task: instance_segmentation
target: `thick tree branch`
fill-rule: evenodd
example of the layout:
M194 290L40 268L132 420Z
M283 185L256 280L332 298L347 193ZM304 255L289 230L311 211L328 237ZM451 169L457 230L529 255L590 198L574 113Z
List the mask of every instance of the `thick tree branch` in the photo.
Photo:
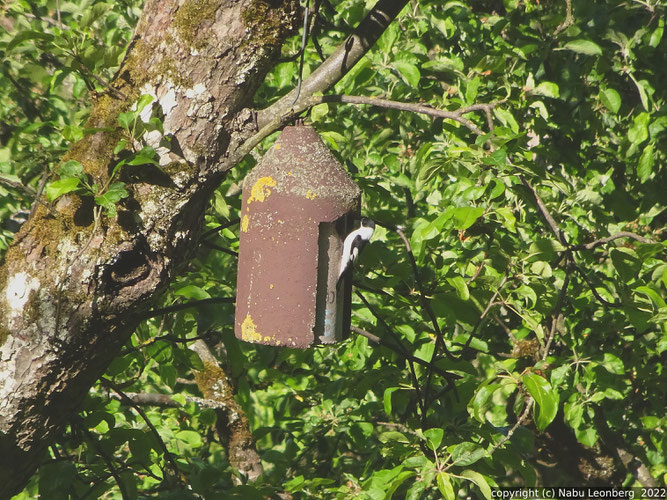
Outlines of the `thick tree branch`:
M221 406L216 409L217 417L217 430L227 448L229 463L251 481L255 481L262 474L263 469L248 422L246 415L243 409L234 398L234 393L231 381L227 374L219 364L204 340L197 340L190 348L199 356L204 365L204 370L195 373L195 378L198 387L206 400L218 402Z
M299 98L295 101L297 93L296 88L269 107L257 113L256 122L259 130L243 144L233 157L238 161L247 154L266 137L293 119L306 109L314 105L311 101L314 94L325 92L334 86L342 77L346 75L373 45L408 2L408 0L379 0L350 36L307 78L302 82Z
M108 91L96 96L85 129L96 130L75 143L63 159L79 161L90 180L100 186L109 185L115 147L122 132L118 120L119 113L129 111L143 93L155 98L149 110L158 113L170 147L161 146L163 137L143 137L157 149L161 166L168 166L169 182L149 176L126 181L129 197L118 205L118 217L94 216L92 206L74 194L61 197L50 212L38 204L33 217L18 231L0 269L0 498L19 492L40 461L45 448L58 436L96 380L125 343L151 303L197 247L202 218L209 199L224 175L238 160L239 146L257 130L249 107L255 92L279 55L282 42L296 30L298 0L271 2L252 0L198 2L194 0L147 0L128 52Z
M135 404L146 406L154 406L166 408L180 408L183 406L181 402L175 400L172 395L152 393L144 393L124 392L125 396ZM228 409L227 405L221 401L187 395L183 397L187 403L194 403L203 408L222 409ZM123 398L117 394L110 393L111 398L123 401Z

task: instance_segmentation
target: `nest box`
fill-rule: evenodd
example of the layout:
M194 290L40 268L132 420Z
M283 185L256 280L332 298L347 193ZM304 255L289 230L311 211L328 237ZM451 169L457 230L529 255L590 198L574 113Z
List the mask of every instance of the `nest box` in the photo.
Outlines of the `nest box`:
M342 340L349 332L351 283L349 279L336 289L344 237L352 230L360 209L360 190L322 141L316 131L308 126L286 127L273 146L246 177L243 187L240 233L235 326L236 336L243 341L279 346L304 348L314 344L327 344Z

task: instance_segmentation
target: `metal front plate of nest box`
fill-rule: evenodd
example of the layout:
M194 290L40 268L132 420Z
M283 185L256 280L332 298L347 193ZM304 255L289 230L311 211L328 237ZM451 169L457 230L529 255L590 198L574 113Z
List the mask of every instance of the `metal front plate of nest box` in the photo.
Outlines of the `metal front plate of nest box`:
M236 336L243 341L287 347L307 347L316 343L331 343L341 340L349 331L350 311L350 285L348 281L337 293L336 284L343 241L360 209L360 190L324 144L315 130L307 126L286 127L273 146L247 176L244 182L242 202L235 327Z

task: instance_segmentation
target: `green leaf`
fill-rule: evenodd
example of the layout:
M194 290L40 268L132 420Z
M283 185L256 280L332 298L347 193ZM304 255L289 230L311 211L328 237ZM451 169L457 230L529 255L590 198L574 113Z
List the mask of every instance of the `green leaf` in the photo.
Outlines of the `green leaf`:
M456 207L453 214L454 220L454 228L460 230L464 230L470 227L484 214L484 207Z
M95 202L106 210L108 216L113 218L116 214L116 203L129 195L123 182L117 182L110 185L106 192L95 197Z
M653 144L648 144L644 149L639 159L637 170L637 174L640 182L644 183L650 176L652 172L654 164L654 149Z
M461 466L467 466L473 464L486 455L484 448L477 444L472 442L464 442L455 446L454 450L451 453L451 458L454 465Z
M44 42L50 42L54 40L54 35L40 31L35 31L30 30L26 31L18 31L18 32L11 41L7 44L6 49L7 53L15 47L24 42L30 40L40 40Z
M456 276L452 278L447 278L447 281L456 289L457 293L462 300L468 300L470 296L469 290L465 280L460 276Z
M128 165L136 166L137 165L145 165L150 164L160 166L156 158L156 152L149 145L141 151L136 154L132 159L127 162Z
M570 402L564 404L564 415L565 419L571 428L576 430L580 427L583 419L584 406L576 402L574 403L568 403Z
M85 29L89 27L96 21L104 15L111 7L111 5L104 3L100 2L87 9L84 13L79 23L81 30Z
M635 289L635 293L641 293L647 296L651 300L653 301L657 308L662 308L667 307L666 301L662 298L658 292L647 286L640 286Z
M501 222L506 229L513 233L516 232L516 218L513 212L510 208L506 207L500 207L496 209L496 213L501 217Z
M194 448L202 445L201 435L197 432L190 430L181 430L175 433L175 437L180 440L186 442L190 446Z
M658 46L663 36L664 26L664 19L660 19L657 27L652 33L650 37L648 42L649 46L654 48Z
M424 435L427 441L428 445L431 449L436 450L440 445L442 441L444 434L444 430L441 428L432 428L424 431Z
M408 85L414 88L418 88L421 76L419 70L415 65L405 61L394 61L393 64Z
M454 57L439 56L435 59L424 62L421 66L424 69L436 72L452 72L457 73L462 71L465 67L463 62L461 59Z
M382 433L378 436L378 440L382 443L387 443L393 441L404 443L410 443L409 439L402 433L397 431L388 431Z
M142 94L139 99L136 106L136 113L138 114L148 105L153 102L154 98L154 97L148 94Z
M125 112L119 114L117 118L118 123L125 129L128 130L137 117L137 112Z
M46 188L46 195L49 201L53 201L59 197L70 192L74 191L78 188L80 183L80 179L75 177L64 177L62 178L50 183Z
M82 128L75 125L68 125L63 128L63 136L66 140L71 142L75 142L79 140L83 137L84 133Z
M445 500L455 500L456 497L451 482L449 474L443 471L439 471L436 476L438 487Z
M177 296L181 296L189 299L196 300L202 300L208 298L210 298L210 294L200 287L193 284L189 284L178 289L173 292L173 295Z
M578 39L569 42L564 45L562 49L573 51L577 53L588 55L602 55L602 50L600 46L590 40Z
M310 117L313 122L318 121L328 114L329 110L329 105L326 103L322 103L312 107L310 111Z
M565 250L565 247L559 242L557 240L545 238L540 238L531 244L528 250L529 257L536 257L536 260L550 261L556 254Z
M623 361L612 353L604 353L603 359L602 366L610 372L616 374L623 375L625 372L624 365Z
M494 384L484 385L478 388L468 406L469 413L471 413L474 418L480 422L485 422L485 415L487 408L487 402L494 392L501 387L501 384Z
M487 500L493 500L490 487L486 480L482 475L477 472L468 469L461 472L461 476L462 476L477 485L481 492Z
M592 448L596 443L598 439L598 434L595 428L591 427L587 427L583 428L579 427L574 429L577 440L586 446Z
M545 96L547 97L558 98L560 94L559 87L556 83L546 81L541 83L531 91L533 94Z
M615 269L624 281L629 282L636 278L641 268L641 261L635 251L629 248L621 247L611 249L610 256Z
M526 388L537 404L537 410L536 423L539 430L544 430L552 421L555 417L557 412L559 399L558 394L544 378L534 373L526 373L522 375L522 380Z
M74 463L62 461L53 461L41 465L38 472L40 496L45 496L53 498L62 498L61 493L69 490L76 477L77 473L76 467Z
M599 92L598 97L604 105L608 110L615 114L619 111L621 104L621 98L619 93L615 90L611 88L607 88Z
M59 174L63 177L76 177L83 180L85 176L84 170L82 165L78 161L74 160L68 160L58 166L58 170Z
M391 415L392 409L392 393L399 389L398 387L390 387L385 390L383 396L384 410L387 415Z
M125 149L127 145L127 141L124 139L120 139L117 143L115 147L114 146L113 154L116 155Z
M629 128L627 136L629 141L634 145L638 145L645 141L649 137L648 130L648 126L650 119L650 115L645 112L641 112L633 121L633 125Z

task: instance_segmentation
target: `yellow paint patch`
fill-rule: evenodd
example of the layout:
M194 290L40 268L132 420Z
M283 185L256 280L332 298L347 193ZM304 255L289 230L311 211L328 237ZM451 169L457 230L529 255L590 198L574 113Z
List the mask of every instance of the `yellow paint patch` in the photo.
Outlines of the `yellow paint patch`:
M306 193L306 198L311 200L317 197L317 194L310 190L309 189Z
M242 340L250 342L262 342L262 336L257 332L255 323L254 322L248 313L241 326L241 334Z
M249 223L249 219L248 215L244 215L241 222L241 228L242 232L246 232L248 231Z
M259 178L253 186L251 190L251 194L247 201L247 205L254 201L263 202L271 193L271 187L275 187L277 183L276 180L269 176Z
M281 148L281 144L279 143L275 143L274 148L275 150L276 148L276 150Z

